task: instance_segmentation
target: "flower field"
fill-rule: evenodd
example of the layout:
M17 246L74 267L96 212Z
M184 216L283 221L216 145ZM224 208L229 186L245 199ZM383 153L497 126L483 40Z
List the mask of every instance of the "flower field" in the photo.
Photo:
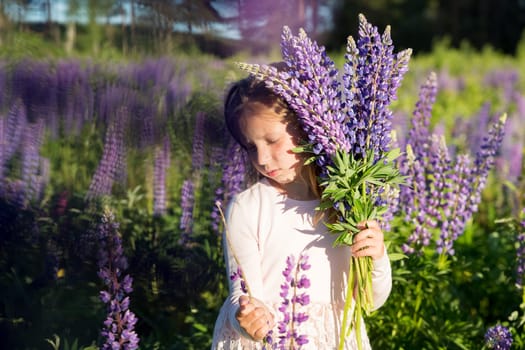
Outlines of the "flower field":
M204 349L210 346L215 319L229 288L222 257L222 225L214 202L225 202L242 186L242 155L232 149L222 119L222 97L228 84L245 74L236 67L235 61L276 61L276 57L218 59L211 56L174 56L133 61L109 62L73 58L46 60L33 58L0 60L0 349L115 349L137 349ZM504 56L488 48L478 53L466 47L458 51L439 43L430 55L413 54L393 105L393 138L402 152L396 163L407 180L396 201L390 202L392 218L385 233L392 259L394 286L387 303L365 319L374 349L525 349L525 165L525 41L515 57ZM330 53L337 66L342 64L343 53Z

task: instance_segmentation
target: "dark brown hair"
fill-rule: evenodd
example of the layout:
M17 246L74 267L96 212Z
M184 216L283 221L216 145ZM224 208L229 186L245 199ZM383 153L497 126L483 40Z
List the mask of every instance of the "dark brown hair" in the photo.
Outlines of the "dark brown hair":
M299 125L295 114L285 101L268 88L266 86L264 82L258 80L251 75L234 83L230 88L225 100L224 113L226 126L233 137L243 148L246 148L240 128L239 123L244 113L247 108L256 109L258 105L271 109L278 116L282 116L284 121Z

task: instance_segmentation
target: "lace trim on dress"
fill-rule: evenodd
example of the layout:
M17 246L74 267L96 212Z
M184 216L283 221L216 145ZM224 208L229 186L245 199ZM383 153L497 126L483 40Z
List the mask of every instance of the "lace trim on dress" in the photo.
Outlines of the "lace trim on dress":
M339 340L340 320L335 318L335 314L331 304L326 304L313 303L302 307L302 311L306 311L309 316L308 320L298 327L298 334L303 334L307 336L308 343L300 347L294 347L297 349L309 350L328 349L337 349ZM212 350L237 350L288 349L288 347L279 345L280 337L276 326L273 331L273 345L267 344L265 345L261 342L257 342L242 336L231 326L228 318L227 305L223 305L216 321L213 338ZM357 350L357 342L354 329L345 342L345 350ZM364 323L363 321L361 331L363 343L363 350L371 350L371 348ZM278 322L280 316L279 312L274 313ZM273 304L274 310L278 309L279 304Z

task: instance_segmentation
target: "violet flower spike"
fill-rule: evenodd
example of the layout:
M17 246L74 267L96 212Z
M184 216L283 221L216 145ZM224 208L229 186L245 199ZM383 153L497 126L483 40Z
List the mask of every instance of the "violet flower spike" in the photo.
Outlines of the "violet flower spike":
M182 212L180 222L180 229L182 230L181 239L180 237L181 244L186 244L189 240L189 235L192 231L193 221L194 193L194 183L190 180L185 180L182 185L181 194L181 208Z
M516 275L517 273L516 285L519 289L523 289L524 285L525 271L525 208L521 212L522 217L522 221L519 223L518 234L517 240L518 244L516 256L517 264ZM524 296L525 299L525 293Z
M489 171L494 165L496 155L501 145L503 139L507 117L505 113L490 127L488 136L484 138L480 148L476 155L475 162L474 162L476 178L476 189L469 198L469 204L473 212L477 211L477 206L481 200L481 192L485 187Z
M106 135L102 157L89 187L86 197L89 200L94 199L98 197L110 195L114 183L119 172L119 167L123 166L123 162L125 149L122 120L116 118L109 126Z
M339 83L337 79L337 71L334 64L326 54L324 47L320 47L306 36L302 29L297 37L293 36L288 27L284 27L281 39L281 46L284 60L288 66L288 70L280 73L275 67L260 65L238 64L241 68L251 73L257 78L265 81L268 87L287 101L298 117L308 138L307 143L312 146L311 151L318 155L325 155L329 157L320 157L316 160L322 167L338 149L349 150L349 145L345 136L347 132L344 117L340 110L339 99L340 101Z
M235 141L231 138L226 151L225 163L223 168L221 181L222 186L216 189L215 193L216 197L216 202L223 203L228 203L233 196L241 191L246 183L247 173L247 166L249 163L248 156L245 150ZM217 233L220 234L220 227L221 217L219 211L219 206L215 206L211 213L212 224Z
M286 266L282 273L286 281L281 286L281 292L282 302L278 310L282 313L282 319L278 322L279 340L279 349L299 349L304 345L308 343L307 335L301 334L298 331L300 324L305 322L310 318L307 313L300 311L301 307L307 306L310 302L309 294L300 291L310 287L310 281L305 274L300 274L310 269L307 255L302 254L299 258L297 264L293 255L286 258Z
M402 77L407 70L408 63L411 53L410 49L403 51L394 57L392 41L390 37L390 27L386 28L382 36L378 33L377 28L368 23L363 15L359 15L359 38L356 43L352 37L348 38L344 69L345 73L343 77L344 91L347 100L352 102L351 106L346 106L348 131L353 153L365 156L367 150L372 149L378 159L382 153L389 151L390 141L392 113L388 107L395 98Z
M165 137L162 146L158 146L155 150L154 171L154 187L153 210L154 216L161 216L167 213L167 198L166 186L167 174L170 164L170 142L168 137Z
M100 246L98 263L99 269L98 274L107 288L100 292L100 298L102 302L106 304L108 313L101 333L104 343L100 349L107 350L119 349L124 350L134 350L138 348L139 338L134 329L137 319L133 312L129 309L130 301L128 294L132 292L132 277L129 275L122 275L124 270L128 268L126 256L123 253L122 243L118 230L118 224L115 220L113 213L110 210L106 209L99 224L98 235Z

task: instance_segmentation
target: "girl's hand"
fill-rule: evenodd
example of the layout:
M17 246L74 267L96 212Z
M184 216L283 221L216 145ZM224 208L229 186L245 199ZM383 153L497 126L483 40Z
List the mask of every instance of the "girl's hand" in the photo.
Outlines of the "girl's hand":
M384 245L384 235L378 223L374 220L368 220L368 221L359 223L358 227L361 231L355 235L353 243L351 247L352 255L356 257L371 256L374 261L383 257L385 248Z
M258 341L262 340L275 325L273 315L263 303L257 299L246 296L241 296L239 299L239 309L237 312L236 317L240 325L254 340Z

